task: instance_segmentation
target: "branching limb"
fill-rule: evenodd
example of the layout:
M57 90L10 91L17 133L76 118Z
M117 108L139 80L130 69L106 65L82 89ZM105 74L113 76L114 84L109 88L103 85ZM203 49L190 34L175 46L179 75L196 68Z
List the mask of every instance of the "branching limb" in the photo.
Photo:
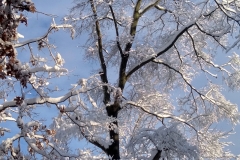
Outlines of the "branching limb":
M51 25L51 26L48 30L44 35L40 37L35 39L31 39L20 43L18 43L13 46L14 48L18 48L26 45L32 43L37 42L45 38L50 34L52 30L55 30L63 28L63 29L66 28L72 28L72 26L67 24L62 24L64 25Z
M127 100L126 105L131 105L139 108L143 111L149 114L162 119L163 118L168 118L173 119L175 120L183 123L194 129L196 132L196 133L198 132L194 126L187 122L190 120L185 120L176 116L172 115L168 113L163 112L161 113L152 112L145 108L150 106L144 106L137 103L130 101L128 101Z
M158 9L163 10L163 7L158 6L156 5L162 0L156 0L155 2L150 4L144 9L140 12L140 15L142 15L146 12L153 7L157 6L158 8Z
M178 55L179 59L181 63L182 66L183 62L183 61L177 48L175 44L174 47Z
M70 153L65 153L57 148L56 148L54 144L50 143L47 144L54 150L52 151L56 151L58 155L59 154L61 157L74 158L78 158L79 156L80 155L68 154Z
M63 96L58 97L54 98L50 97L36 97L38 98L25 99L24 101L26 105L45 104L43 103L57 104L65 101L71 97L79 94L80 93L85 93L90 90L94 89L96 88L87 89L89 88L79 88L81 89L77 89L68 93ZM1 105L0 106L0 112L1 112L7 108L10 107L15 107L17 106L17 102L15 101L8 101L10 102L5 102Z
M137 65L131 69L129 71L126 76L127 79L134 73L141 68L147 64L151 62L157 57L158 57L163 54L167 51L172 47L173 47L175 43L181 35L182 35L191 27L196 23L197 19L195 21L191 22L185 26L180 30L176 31L171 37L169 41L162 45L161 49L160 50L156 55L146 59L141 62Z
M229 76L230 75L232 74L227 70L221 66L218 65L213 63L212 61L208 60L200 55L197 50L195 46L195 43L193 38L189 32L186 33L189 35L189 36L192 42L192 44L193 48L198 60L200 66L203 71L207 73L216 78L217 78L216 75L214 75L208 71L203 68L201 62L199 60L200 57L203 61L212 66L215 68L220 69L218 70L226 72Z
M134 39L135 36L138 23L139 20L143 14L153 7L157 5L160 1L161 0L157 0L153 3L149 5L144 9L141 11L140 9L142 1L143 0L138 0L136 3L133 14L133 18L130 29L131 41L129 41L126 45L124 52L124 54L122 54L122 58L120 66L119 77L119 82L118 86L123 90L124 87L127 80L129 76L126 74L126 70L129 56L129 51L131 50Z
M113 21L115 20L111 17L107 16L100 18L97 19L100 21L106 19ZM113 22L123 27L125 27L121 22L116 20L117 21Z
M31 139L26 136L24 136L24 138L27 143L34 151L43 156L51 160L52 158L43 150L39 149L37 145L31 141L33 140Z
M219 9L220 7L220 9L228 18L232 20L238 24L239 27L240 25L240 20L237 20L238 14L235 14L235 16L233 16L227 13L227 11L230 11L228 10L227 10L225 6L222 4L221 4L216 0L214 0L218 7Z
M101 33L100 26L97 16L97 11L93 0L90 0L92 12L93 12L95 20L95 27L98 39L97 41L98 45L98 53L101 65L102 72L101 75L101 79L103 83L108 83L107 72L106 64L105 61L103 53L102 34L101 36ZM103 101L106 105L110 100L110 94L108 92L108 88L105 86L103 87L104 91L104 99Z
M117 23L113 9L111 5L109 5L109 9L110 8L114 23L115 29L117 40L117 44L120 54L123 55L123 51L121 47L121 45L119 41L119 33Z
M159 10L161 11L165 11L166 12L172 13L173 12L161 6L157 5L154 6L154 7Z
M181 72L167 64L161 61L157 60L153 60L154 63L161 64L165 66L179 74L188 86L198 94L200 95L198 96L203 96L206 97L201 93L197 90L197 89L192 86Z
M206 94L202 93L192 86L187 80L182 73L169 65L161 61L154 60L153 62L164 65L170 69L174 70L176 73L180 74L180 75L187 85L190 87L192 96L195 102L195 99L192 92L193 91L197 93L203 102L204 104L206 100L207 101L208 101L212 104L218 107L226 113L228 113L228 115L231 115L231 117L234 122L236 118L235 111L236 113L235 106L235 105L228 102L225 103L223 100L215 99L211 96L208 96L209 93L215 90L213 89L215 88L210 89ZM224 106L227 106L231 108L232 109L229 113L229 110Z
M230 30L230 27L225 30L226 31L220 34L208 33L208 32L203 30L202 28L201 30L201 28L197 23L195 24L200 31L205 34L213 38L223 49L228 49L220 43L217 39L217 37L223 36L225 34Z
M0 146L5 146L3 147L4 148L0 147L0 149L6 148L9 148L13 143L15 141L22 137L24 137L20 134L16 134L16 135L12 137L5 140L6 141L3 140L1 144L0 145Z
M81 133L85 138L85 139L95 146L96 146L106 153L107 154L108 154L106 148L96 141L90 138L88 137L90 136L88 136L83 132L82 127L84 126L79 125L80 124L67 113L65 114L67 115L70 120L71 118L71 121L77 125L78 126L79 126L79 129Z

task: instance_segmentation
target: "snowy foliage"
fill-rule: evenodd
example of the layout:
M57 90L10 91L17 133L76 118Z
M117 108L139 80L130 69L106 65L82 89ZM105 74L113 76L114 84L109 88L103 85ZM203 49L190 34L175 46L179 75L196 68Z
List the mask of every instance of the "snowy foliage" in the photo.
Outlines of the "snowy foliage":
M55 20L44 35L35 39L19 42L19 38L25 37L17 32L18 23L27 24L27 19L23 13L28 12L38 12L31 0L7 0L1 1L0 12L0 75L1 80L0 95L1 102L0 109L0 123L13 122L19 131L15 136L9 138L5 136L13 129L0 127L0 134L3 140L0 146L0 159L34 159L38 157L45 159L177 159L229 159L238 158L225 148L232 143L225 140L233 132L214 127L220 125L223 121L232 124L232 131L239 122L240 117L237 105L230 102L224 95L223 90L227 88L234 90L240 90L240 60L238 52L233 52L240 44L240 23L239 12L240 4L238 0L167 0L75 0L69 15L63 18L63 25L56 25ZM88 60L98 62L99 70L91 77L79 79L63 96L58 94L59 88L54 89L49 86L50 81L65 75L69 71L64 68L64 56L57 52L52 52L53 45L49 44L48 37L53 30L57 31L62 28L69 28L72 38L83 35L88 36L82 50ZM42 107L48 107L56 109L50 125L46 125L40 116L34 116ZM29 48L29 62L22 62L18 60L17 49L22 47ZM37 43L39 50L47 48L51 57L42 57L32 51L31 43ZM19 95L13 98L9 96L16 90L20 90ZM38 94L34 97L25 97L32 91ZM73 144L80 144L75 151L71 148ZM20 87L16 87L16 82L20 82ZM219 80L224 80L220 85ZM217 60L221 56L221 61Z

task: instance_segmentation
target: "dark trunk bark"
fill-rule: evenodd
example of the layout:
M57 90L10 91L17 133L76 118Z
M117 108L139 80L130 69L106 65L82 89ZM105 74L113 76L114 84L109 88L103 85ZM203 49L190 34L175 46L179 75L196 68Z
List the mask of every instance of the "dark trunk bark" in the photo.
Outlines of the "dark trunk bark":
M118 131L113 131L115 130L110 129L109 134L111 140L112 138L113 142L109 147L107 150L108 155L111 157L113 158L111 159L117 160L115 159L120 159L119 142L119 136ZM118 112L120 109L119 103L118 105L117 103L107 107L107 112L109 117L117 118L118 114ZM118 123L119 122L115 121L113 123L118 129Z
M112 129L110 132L110 137L113 141L113 143L109 146L108 151L108 155L112 157L114 160L119 159L120 159L119 144L119 134L114 132Z
M158 151L154 157L153 160L159 160L161 156L161 152L163 151L159 150Z

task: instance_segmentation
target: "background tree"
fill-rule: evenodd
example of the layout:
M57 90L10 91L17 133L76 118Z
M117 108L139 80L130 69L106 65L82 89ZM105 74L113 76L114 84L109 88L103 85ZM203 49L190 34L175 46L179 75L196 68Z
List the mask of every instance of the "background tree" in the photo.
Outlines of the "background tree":
M226 99L222 93L222 88L228 87L233 90L238 90L240 86L240 62L239 55L234 53L223 59L225 55L221 52L230 52L239 43L239 2L232 0L219 1L209 0L196 1L131 0L75 0L69 16L65 17L63 25L57 26L54 22L44 37L20 43L16 39L18 22L28 22L21 13L18 17L16 11L27 11L36 12L34 5L29 1L7 1L2 4L2 16L1 69L3 103L0 107L1 121L15 121L19 128L19 133L11 138L6 138L0 146L0 154L4 158L19 158L32 159L37 155L41 155L46 159L95 159L106 158L121 159L175 159L228 159L236 157L224 148L229 144L221 140L229 135L229 131L222 131L215 127L223 121L230 121L233 128L239 121L239 114L237 106ZM77 35L86 37L86 43L82 48L88 61L99 62L99 69L90 77L86 79L81 79L63 96L57 97L59 90L48 85L50 80L68 71L61 67L64 62L60 54L54 55L51 51L52 47L48 42L47 37L51 30L66 27L72 28L68 23L73 25ZM52 121L51 126L46 126L41 120L41 116L33 116L38 107L55 107L58 114ZM49 61L45 58L38 57L34 55L30 46L31 42L37 42L39 49L48 49L54 61ZM17 60L16 49L25 45L29 46L30 54L30 62L24 64ZM8 98L17 82L21 82L21 93L11 101ZM75 152L71 150L70 140L74 140L74 144L79 144L79 150ZM36 92L39 96L32 98L26 97L28 92ZM22 148L23 141L27 142L29 154L25 152ZM2 136L10 129L0 128ZM81 142L85 144L84 149L80 147ZM15 17L10 19L9 14ZM11 28L12 24L16 25Z

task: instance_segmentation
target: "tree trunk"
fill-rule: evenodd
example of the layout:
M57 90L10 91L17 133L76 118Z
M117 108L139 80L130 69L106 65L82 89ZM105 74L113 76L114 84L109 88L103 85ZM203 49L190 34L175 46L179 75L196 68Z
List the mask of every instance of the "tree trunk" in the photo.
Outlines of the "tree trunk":
M154 157L153 156L153 160L159 160L161 156L161 152L163 151L158 150L158 151Z
M108 156L112 157L112 159L117 160L115 159L120 159L119 142L119 137L118 130L113 130L111 128L109 132L110 140L111 138L113 142L112 143L107 150ZM116 103L112 105L107 107L107 112L109 117L112 117L117 119L118 113L118 112L120 109L120 105L117 103ZM118 129L118 123L117 120L112 123L117 127L117 129ZM109 127L111 127L110 125Z

